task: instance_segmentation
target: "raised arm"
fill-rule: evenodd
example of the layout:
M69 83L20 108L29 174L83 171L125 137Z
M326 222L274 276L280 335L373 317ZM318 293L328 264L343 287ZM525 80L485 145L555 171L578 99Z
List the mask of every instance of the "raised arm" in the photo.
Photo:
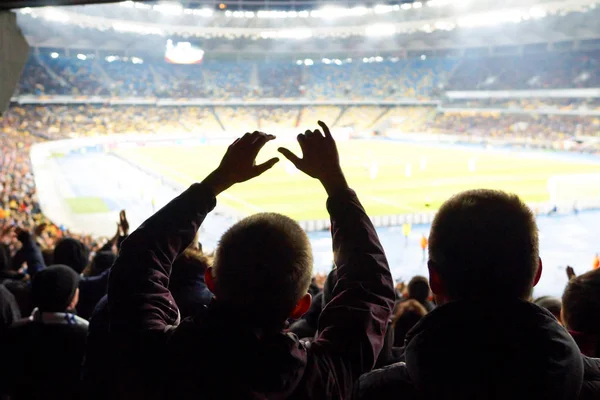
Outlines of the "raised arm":
M329 196L327 207L331 217L332 225L333 251L337 268L337 282L333 290L333 297L322 313L319 320L319 336L311 347L311 362L316 374L334 379L319 379L327 388L312 388L316 392L323 390L336 393L341 398L348 398L354 381L362 374L371 370L383 345L388 320L391 315L395 298L392 279L384 251L373 226L354 192L348 186L339 163L339 158L335 142L327 126L319 121L323 131L309 131L298 137L304 158L299 158L286 149L279 150L302 171L321 181Z
M206 216L216 205L215 196L236 183L245 181L259 175L274 165L278 160L272 159L261 165L255 165L254 161L259 151L273 136L255 132L236 140L228 149L219 167L201 183L193 185L147 220L122 243L118 258L111 270L108 289L111 331L114 334L126 334L131 341L138 335L146 330L163 330L169 325L176 323L178 319L178 312L173 298L167 287L173 262L185 249L195 237L196 232Z

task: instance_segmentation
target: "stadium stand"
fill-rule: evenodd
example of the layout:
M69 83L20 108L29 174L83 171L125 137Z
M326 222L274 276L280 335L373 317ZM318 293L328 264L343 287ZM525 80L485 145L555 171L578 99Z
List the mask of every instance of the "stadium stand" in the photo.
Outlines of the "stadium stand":
M563 297L532 300L533 289L548 266L541 264L537 221L532 211L517 197L490 190L468 191L443 201L439 213L419 213L420 222L433 217L429 239L420 233L424 266L431 278L403 276L394 287L385 246L400 246L377 237L376 219L366 213L360 202L382 202L373 192L349 189L343 148L351 138L442 144L569 151L586 158L600 155L600 36L596 29L600 9L581 3L546 13L542 2L515 21L511 13L502 35L513 38L507 47L494 30L476 29L485 16L464 18L449 29L447 21L430 22L447 12L442 0L324 10L337 15L324 25L322 18L283 2L277 10L263 10L257 2L238 2L239 10L189 9L196 4L185 0L181 4L124 2L99 15L96 8L21 10L21 22L32 40L47 35L51 41L34 47L9 109L0 119L0 397L68 399L317 398L387 399L399 398L592 400L600 397L600 347L597 254L592 271L578 275L568 266ZM131 229L125 211L120 212L114 237L77 233L48 219L41 207L30 155L35 144L82 143L125 138L160 152L169 138L191 137L199 143L232 144L213 172L152 215L140 229ZM329 274L314 276L311 244L300 224L282 215L260 213L236 223L222 236L214 253L203 252L196 233L211 226L203 220L215 207L217 194L253 179L275 165L275 159L256 166L255 157L274 132L287 140L300 133L302 159L281 148L279 160L319 181L329 197L320 226L319 241L325 241L335 263ZM162 58L164 36L204 43L211 55L193 64L175 64ZM361 173L357 180L372 182L379 171L376 154L352 166ZM472 6L476 12L490 10L495 23L506 16L485 1ZM393 165L395 173L409 178L414 168L398 158ZM405 191L423 192L427 209L431 200L419 180ZM304 132L318 121L328 121L334 136L321 124L321 132ZM565 29L561 21L570 19L585 29ZM388 226L400 226L398 215L386 216ZM450 49L459 39L468 44L465 50ZM446 14L459 17L471 8L459 8ZM517 44L537 35L545 42Z

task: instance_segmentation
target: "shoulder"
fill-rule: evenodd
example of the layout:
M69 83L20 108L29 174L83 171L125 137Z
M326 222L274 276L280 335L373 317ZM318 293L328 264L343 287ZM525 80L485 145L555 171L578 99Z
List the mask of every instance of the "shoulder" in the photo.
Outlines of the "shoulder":
M594 358L583 356L584 366L584 380L580 396L580 400L595 399L600 398L600 358Z
M408 400L416 398L416 392L411 382L404 362L399 362L367 373L361 376L355 385L354 390L354 399L357 400L381 400L401 398Z

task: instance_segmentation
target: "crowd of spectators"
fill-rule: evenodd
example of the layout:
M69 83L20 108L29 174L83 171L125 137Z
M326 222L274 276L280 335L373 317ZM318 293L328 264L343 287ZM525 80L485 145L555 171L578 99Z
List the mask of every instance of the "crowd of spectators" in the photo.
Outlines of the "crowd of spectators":
M534 215L518 197L497 191L479 190L463 192L447 200L435 217L428 240L429 279L421 276L394 285L382 245L356 194L348 187L334 140L326 124L299 136L301 157L279 147L283 160L273 158L258 166L254 161L263 146L276 137L254 131L233 142L215 171L180 195L131 233L125 211L120 212L115 236L99 244L56 227L44 219L38 207L26 152L33 142L44 139L28 132L16 115L24 109L16 109L2 120L2 206L0 310L0 343L4 343L0 375L0 394L12 399L229 398L327 398L381 399L404 398L485 399L530 398L587 400L600 397L600 357L600 268L578 276L568 267L563 298L530 298L543 270ZM223 235L215 254L204 254L197 233L206 215L215 207L215 195L267 172L276 162L291 162L297 169L320 181L328 195L334 263L329 275L312 278L312 253L307 236L295 221L274 213L257 214L237 222Z
M133 57L112 57L109 62L104 58L86 54L83 60L74 55L61 55L54 58L46 54L33 54L27 64L18 91L22 94L49 95L58 94L69 95L137 97L206 98L221 100L236 98L303 98L324 100L374 98L385 99L404 98L427 99L438 97L447 89L463 90L587 88L600 86L599 64L600 54L596 51L534 53L517 56L495 56L472 58L419 57L406 59L375 57L360 59L313 60L309 66L301 59L299 65L293 61L221 60L209 60L200 64L188 65L170 64L160 59L140 59Z
M548 115L484 113L467 112L452 112L440 113L426 123L425 130L429 132L471 136L495 139L524 139L544 141L562 140L576 136L597 136L600 131L600 117L594 116L560 115Z
M562 52L550 52L503 56L496 56L462 59L447 85L449 89L461 90L559 89L570 88L594 88L600 85L599 65L600 61L600 52L596 51Z

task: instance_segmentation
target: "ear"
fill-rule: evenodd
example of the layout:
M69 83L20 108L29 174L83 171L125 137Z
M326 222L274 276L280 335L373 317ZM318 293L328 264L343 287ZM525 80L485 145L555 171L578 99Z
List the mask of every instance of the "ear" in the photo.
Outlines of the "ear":
M312 303L312 298L311 294L307 293L298 301L298 302L290 315L291 318L296 319L300 318L303 315L308 311Z
M431 290L435 295L445 295L445 290L444 285L441 278L436 270L436 262L429 260L428 262L429 278L429 282Z
M535 287L539 281L541 277L543 268L542 267L542 262L541 258L539 258L539 262L538 269L534 278L533 282L533 286Z
M77 288L72 299L70 304L68 308L68 310L75 310L76 307L78 303L79 297L79 288Z
M210 291L214 294L215 292L215 284L216 280L214 276L214 271L212 267L208 267L205 271L204 276L206 285Z

